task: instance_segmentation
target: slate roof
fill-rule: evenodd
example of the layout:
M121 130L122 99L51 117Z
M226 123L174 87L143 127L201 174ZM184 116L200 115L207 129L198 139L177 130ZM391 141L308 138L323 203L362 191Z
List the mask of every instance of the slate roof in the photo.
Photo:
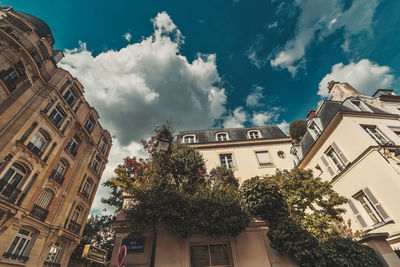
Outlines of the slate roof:
M220 141L216 141L215 134L222 132L227 132L229 135L229 141L238 141L249 140L248 135L247 137L247 132L251 130L258 130L261 132L262 138L256 140L268 139L285 138L289 138L278 126L274 125L269 125L267 126L258 127L242 128L235 128L217 129L201 130L181 131L177 136L177 141L181 143L183 136L190 134L195 134L197 143L203 143L222 142Z

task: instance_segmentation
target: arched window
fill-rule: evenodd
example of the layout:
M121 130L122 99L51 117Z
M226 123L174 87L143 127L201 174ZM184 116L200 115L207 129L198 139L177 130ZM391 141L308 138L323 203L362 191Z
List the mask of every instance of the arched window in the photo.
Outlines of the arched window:
M17 187L27 173L27 171L23 166L18 163L13 163L12 165L5 174L0 182L0 194L8 198L12 195L14 191L16 191Z
M222 132L224 133L217 133L216 136L216 140L219 141L225 141L229 140L229 136L228 133Z
M36 156L41 157L45 149L47 144L48 144L49 140L43 132L39 131L32 137L32 138L27 147L33 152Z
M195 135L191 134L193 135L185 135L183 138L183 143L195 143L196 141Z

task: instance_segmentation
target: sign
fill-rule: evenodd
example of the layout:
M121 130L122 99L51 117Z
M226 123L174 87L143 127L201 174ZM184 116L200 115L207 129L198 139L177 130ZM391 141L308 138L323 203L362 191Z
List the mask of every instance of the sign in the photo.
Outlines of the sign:
M130 234L127 237L122 240L122 245L125 245L127 249L127 253L140 253L144 252L145 238L141 235L137 233L134 232Z
M120 249L118 254L117 265L119 267L121 267L124 262L125 259L127 254L126 251L127 251L126 246L123 245Z
M88 244L90 245L85 245L82 256L82 258L87 259L87 260L103 264L106 262L107 255L107 251L103 249L99 248L92 244Z

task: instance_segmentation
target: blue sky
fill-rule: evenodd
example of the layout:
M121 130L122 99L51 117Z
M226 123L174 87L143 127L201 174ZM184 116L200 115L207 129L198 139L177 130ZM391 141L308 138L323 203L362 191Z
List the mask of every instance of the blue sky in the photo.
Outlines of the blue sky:
M327 97L326 85L331 79L349 82L360 91L369 94L380 88L396 89L399 84L400 10L400 1L356 0L292 0L222 0L180 1L176 0L142 1L44 1L0 0L1 5L12 5L15 9L36 15L49 24L56 41L55 48L63 50L66 56L60 65L79 78L85 87L87 100L99 111L103 125L114 135L114 147L103 179L110 178L113 169L124 156L140 153L139 140L149 135L153 127L168 119L179 129L185 130L197 128L230 127L272 124L278 124L284 128L293 120L304 118L309 108L315 107L320 100ZM102 208L98 200L105 189L100 189L93 210Z

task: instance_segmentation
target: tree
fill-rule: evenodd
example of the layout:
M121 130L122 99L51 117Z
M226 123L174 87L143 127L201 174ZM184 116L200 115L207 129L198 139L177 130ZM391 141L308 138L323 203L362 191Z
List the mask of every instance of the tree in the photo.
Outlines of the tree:
M299 143L302 137L303 137L307 130L307 121L303 120L295 120L290 124L289 129L290 136L294 142L295 143Z
M113 216L109 215L101 215L103 216L94 215L89 218L86 223L85 226L80 244L77 247L72 254L71 259L77 261L82 262L82 255L85 245L92 244L96 243L96 246L101 248L107 250L107 261L109 261L111 257L112 251L114 244L115 234L112 229L111 224L114 220ZM93 263L92 266L104 266L102 265Z
M290 218L301 225L305 229L311 233L318 239L326 239L333 236L337 237L338 233L332 226L335 222L342 222L341 214L346 211L340 206L347 202L347 199L333 190L331 185L327 182L322 181L319 177L313 177L312 171L298 168L295 168L290 171L279 171L273 176L268 178L270 181L277 185L286 202Z

